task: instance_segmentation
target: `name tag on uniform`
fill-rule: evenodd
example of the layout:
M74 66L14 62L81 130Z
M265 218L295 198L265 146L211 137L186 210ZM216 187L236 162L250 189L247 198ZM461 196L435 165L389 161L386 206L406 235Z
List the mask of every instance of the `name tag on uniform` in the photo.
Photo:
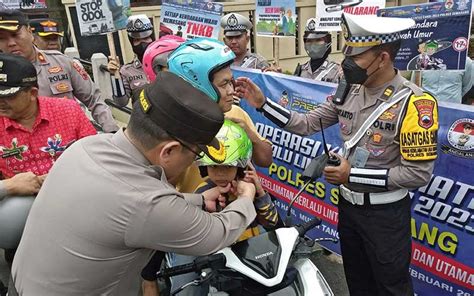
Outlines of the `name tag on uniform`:
M367 149L360 147L356 147L355 152L351 158L351 165L357 168L364 168L366 164L370 153L369 152Z

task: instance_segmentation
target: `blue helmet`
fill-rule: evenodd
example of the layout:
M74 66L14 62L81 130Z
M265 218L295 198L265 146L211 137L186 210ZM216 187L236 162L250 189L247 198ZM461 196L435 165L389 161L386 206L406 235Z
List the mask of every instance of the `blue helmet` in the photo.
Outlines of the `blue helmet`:
M210 80L210 76L217 71L232 63L236 57L230 48L223 43L214 39L208 38L195 38L180 45L168 58L168 65L169 71L181 77L190 83L195 87L207 94L213 101L219 102L219 93Z

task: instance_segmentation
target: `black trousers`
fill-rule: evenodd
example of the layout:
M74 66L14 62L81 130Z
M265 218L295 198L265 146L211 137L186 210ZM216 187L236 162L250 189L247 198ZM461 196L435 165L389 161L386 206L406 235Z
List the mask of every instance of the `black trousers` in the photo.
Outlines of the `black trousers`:
M409 269L411 257L410 208L410 199L408 195L404 199L390 204L356 206L349 203L341 196L339 200L339 220L338 229L340 237L342 255L346 279L351 296L380 296L384 295L402 296L413 295L413 289Z

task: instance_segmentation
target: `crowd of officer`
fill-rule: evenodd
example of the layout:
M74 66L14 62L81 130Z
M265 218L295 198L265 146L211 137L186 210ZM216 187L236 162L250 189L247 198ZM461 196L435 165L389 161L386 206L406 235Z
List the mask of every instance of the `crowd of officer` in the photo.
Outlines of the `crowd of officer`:
M407 190L424 186L429 180L437 154L415 157L403 154L397 133L438 132L437 99L400 75L393 62L400 45L400 33L415 24L411 19L384 18L383 23L377 17L342 15L342 26L345 31L344 61L340 64L329 59L332 47L330 32L316 31L316 19L307 19L303 39L309 61L296 67L293 75L320 81L339 83L344 80L347 86L340 101L329 101L305 115L290 111L264 96L260 88L247 78L233 79L230 66L282 72L262 56L248 50L252 23L241 14L229 13L221 18L225 42L208 40L180 41L166 56L167 66L152 58L146 66L154 72L152 76L144 71L145 52L155 42L152 23L144 14L129 17L127 31L135 56L132 62L120 66L117 57L110 57L107 67L111 75L119 72L126 92L113 98L122 106L134 97L131 118L126 129L119 129L99 90L81 64L58 51L63 34L54 20L44 19L29 22L25 15L15 10L0 10L0 145L2 150L0 200L16 195L38 194L31 210L19 248L5 248L9 264L14 262L9 295L128 295L131 288L138 290L136 277L156 250L194 255L208 254L233 243L255 217L253 202L256 188L253 184L241 181L226 188L211 189L201 194L191 194L202 180L193 160L203 153L218 161L226 149L214 138L225 118L236 122L245 130L253 144L253 162L259 166L270 166L272 159L272 144L258 134L249 115L234 103L243 97L278 126L299 134L307 135L320 131L319 119L326 126L338 124L346 147L344 155L334 155L341 165L326 168L323 173L327 181L340 186L339 229L346 278L351 295L413 295L408 269L410 260L410 200ZM98 135L72 99L84 103L105 134ZM418 103L432 106L427 123L416 123L416 109L409 107ZM227 206L221 195L231 191L239 198ZM199 51L199 41L227 54L219 57L217 51ZM395 125L391 130L376 130L374 121ZM374 115L381 108L393 115L389 118ZM194 61L183 68L183 57ZM222 204L224 210L215 214L217 204ZM147 295L159 295L154 286ZM436 141L427 144L436 147Z

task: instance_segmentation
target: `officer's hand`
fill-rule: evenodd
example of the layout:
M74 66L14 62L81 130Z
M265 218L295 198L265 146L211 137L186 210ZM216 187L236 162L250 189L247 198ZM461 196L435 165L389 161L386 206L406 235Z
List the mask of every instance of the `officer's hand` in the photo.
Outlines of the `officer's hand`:
M237 181L233 181L232 191L234 195L238 197L239 198L250 198L253 202L255 197L256 191L256 189L254 184L241 180Z
M323 173L327 181L328 182L332 184L338 185L343 184L347 184L350 172L350 167L351 169L350 163L344 158L337 154L331 152L331 154L335 156L340 160L341 164L338 166L326 166L324 169Z
M230 183L225 187L221 187L217 186L206 191L202 193L203 197L204 197L205 207L206 211L211 212L215 212L217 209L217 202L221 208L225 208L226 204L226 199L224 195L224 194L228 193L231 189L232 185Z
M31 172L26 172L24 173L20 173L16 175L9 179L3 180L8 195L14 196L17 195L33 195L39 192L43 181L42 179Z
M263 68L262 67L262 72L273 72L282 73L282 68L278 66L277 65L275 61L273 61L271 65L267 67Z
M119 62L118 57L113 58L112 56L109 56L109 61L107 65L107 68L109 72L113 75L115 74L115 72L119 70L120 66Z
M265 101L265 97L260 89L256 84L252 82L252 80L246 77L240 77L235 80L235 92L238 97L246 99L253 107L257 108L261 108Z

